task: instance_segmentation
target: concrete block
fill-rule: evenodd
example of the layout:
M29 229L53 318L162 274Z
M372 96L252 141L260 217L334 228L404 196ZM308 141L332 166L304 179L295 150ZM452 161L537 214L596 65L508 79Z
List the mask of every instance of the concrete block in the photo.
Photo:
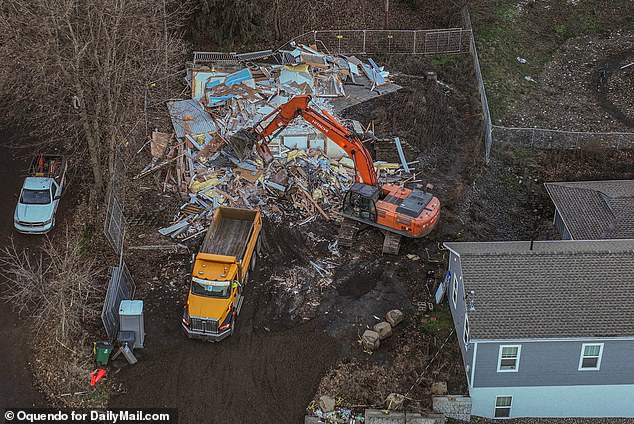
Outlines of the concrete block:
M371 350L375 350L379 348L380 344L380 337L378 333L374 331L370 330L366 330L363 334L362 339L362 343L365 349Z
M318 403L319 407L322 411L326 413L334 411L336 402L335 403L335 399L329 396L321 396Z
M387 413L381 410L370 409L366 409L365 414L365 424L407 424L405 412L395 411L391 411Z
M374 325L373 330L379 334L380 341L392 335L392 326L387 322L380 322Z
M422 414L413 412L393 411L386 413L382 410L368 409L365 412L365 423L368 424L445 424L446 420L445 416L441 414Z
M396 310L394 310L389 311L386 315L386 321L393 327L397 326L397 325L403 321L404 315L402 311L394 309Z
M441 414L426 414L422 415L418 413L407 412L406 417L406 424L445 424L446 420L445 416Z
M459 420L466 421L470 420L472 405L470 397L459 395L448 395L446 396L433 396L432 399L433 408L434 412L443 414L447 417Z
M447 383L445 382L433 382L431 388L431 394L433 395L442 396L447 394Z

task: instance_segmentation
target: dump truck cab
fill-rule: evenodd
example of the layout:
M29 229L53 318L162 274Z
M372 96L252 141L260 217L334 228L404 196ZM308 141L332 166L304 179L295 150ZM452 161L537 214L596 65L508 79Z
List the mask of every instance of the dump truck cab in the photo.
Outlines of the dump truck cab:
M255 268L256 260L260 245L261 217L259 210L219 207L216 211L200 251L195 258L193 266L189 291L182 318L182 326L188 337L210 341L219 341L234 333L237 318L244 300L244 287L249 278L249 271Z

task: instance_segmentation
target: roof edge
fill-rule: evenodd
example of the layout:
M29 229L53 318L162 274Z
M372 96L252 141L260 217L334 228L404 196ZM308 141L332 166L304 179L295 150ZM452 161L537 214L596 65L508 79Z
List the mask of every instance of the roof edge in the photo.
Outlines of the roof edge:
M540 338L530 338L522 339L518 338L500 339L483 339L471 338L469 343L533 343L556 342L573 342L596 341L634 341L634 335L630 336L617 336L611 337L607 336L599 337L568 337Z

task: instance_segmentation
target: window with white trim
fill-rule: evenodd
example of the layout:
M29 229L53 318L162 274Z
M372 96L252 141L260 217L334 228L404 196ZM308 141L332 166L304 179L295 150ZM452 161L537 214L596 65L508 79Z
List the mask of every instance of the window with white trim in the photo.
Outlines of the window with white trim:
M497 396L496 398L494 414L494 418L510 418L511 416L512 400L512 396Z
M465 313L464 328L463 335L463 339L465 346L468 345L469 341L469 324L468 317Z
M453 278L452 297L454 307L455 309L457 305L458 295L458 280L456 274L455 275L454 273Z
M603 347L603 343L587 344L582 344L581 353L578 370L599 370L601 362L602 356Z
M521 345L502 345L499 349L499 354L497 372L517 372L519 368L519 364L521 349Z

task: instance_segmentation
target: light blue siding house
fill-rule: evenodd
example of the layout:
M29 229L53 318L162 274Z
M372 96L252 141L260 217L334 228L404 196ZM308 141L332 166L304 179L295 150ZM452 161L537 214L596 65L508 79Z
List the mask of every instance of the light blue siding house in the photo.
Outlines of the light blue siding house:
M452 242L444 243L450 252L447 294L462 353L474 415L491 418L539 417L634 417L634 240L591 241L538 241L466 243Z

